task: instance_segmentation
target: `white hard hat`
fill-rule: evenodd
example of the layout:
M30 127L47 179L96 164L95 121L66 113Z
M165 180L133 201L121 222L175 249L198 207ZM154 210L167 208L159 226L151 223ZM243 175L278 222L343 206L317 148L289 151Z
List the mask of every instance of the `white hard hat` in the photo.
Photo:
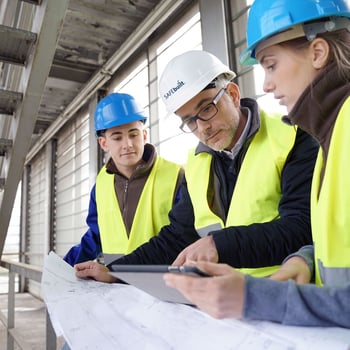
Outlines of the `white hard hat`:
M205 87L221 74L225 74L228 80L231 80L237 75L232 71L215 56L210 53L205 51L193 50L184 53L172 59L167 65L159 80L159 87L160 95L169 112L174 112L203 90Z

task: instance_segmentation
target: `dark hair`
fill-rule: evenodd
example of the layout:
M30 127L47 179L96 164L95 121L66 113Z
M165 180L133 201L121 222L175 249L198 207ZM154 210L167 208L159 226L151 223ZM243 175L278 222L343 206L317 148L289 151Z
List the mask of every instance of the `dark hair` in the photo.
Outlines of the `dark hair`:
M100 130L96 131L96 133L97 137L101 137L104 136L104 135L106 131L106 129L102 130Z

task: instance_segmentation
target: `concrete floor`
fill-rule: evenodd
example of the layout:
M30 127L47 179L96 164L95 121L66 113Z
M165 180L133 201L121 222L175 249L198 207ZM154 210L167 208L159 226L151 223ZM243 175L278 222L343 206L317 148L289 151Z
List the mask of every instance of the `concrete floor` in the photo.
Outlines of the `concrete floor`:
M15 327L31 348L37 350L46 350L46 315L45 304L40 300L27 293L16 294L15 303ZM0 320L0 350L6 350L7 338L7 333L4 325ZM0 294L0 311L7 316L7 294ZM62 348L63 343L63 339L59 338L57 341L57 349L49 349L52 350L58 350ZM16 343L15 345L15 350L20 349Z

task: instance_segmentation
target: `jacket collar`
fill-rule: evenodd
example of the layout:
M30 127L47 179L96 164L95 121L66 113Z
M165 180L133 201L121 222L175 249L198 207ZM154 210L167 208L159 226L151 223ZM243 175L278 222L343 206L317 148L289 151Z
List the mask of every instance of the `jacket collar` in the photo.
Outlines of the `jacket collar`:
M141 177L142 176L150 171L154 163L157 156L156 150L154 146L150 144L146 143L148 144L145 144L143 156L142 158L143 162L140 163L137 167L132 175L133 178ZM118 170L112 158L110 158L107 163L106 166L107 172L113 174L117 174L123 176Z

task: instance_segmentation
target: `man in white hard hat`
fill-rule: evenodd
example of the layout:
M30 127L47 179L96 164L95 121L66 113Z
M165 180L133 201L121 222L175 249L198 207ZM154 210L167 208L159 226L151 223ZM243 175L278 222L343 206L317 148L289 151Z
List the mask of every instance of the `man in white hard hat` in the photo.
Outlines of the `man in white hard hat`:
M170 224L162 228L159 235L129 254L113 262L115 264L184 264L189 261L209 261L226 263L255 276L268 276L276 270L286 256L311 242L309 202L311 181L318 146L313 139L301 130L284 125L278 117L271 117L260 111L255 100L241 97L239 87L231 81L236 75L215 56L205 51L190 51L176 57L168 63L160 79L160 94L169 112L174 112L180 119L183 132L192 132L200 141L196 149L190 152L186 166L184 182L181 189L181 200L170 212ZM76 266L77 277L92 277L100 281L113 282L111 276L107 274L108 268L88 262Z

